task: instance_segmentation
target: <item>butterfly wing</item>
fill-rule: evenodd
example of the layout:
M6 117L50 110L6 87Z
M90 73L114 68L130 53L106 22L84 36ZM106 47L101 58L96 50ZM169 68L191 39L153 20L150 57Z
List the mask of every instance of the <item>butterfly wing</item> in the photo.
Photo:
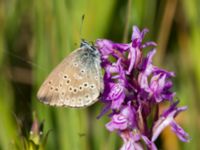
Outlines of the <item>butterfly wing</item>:
M50 74L44 82L39 90L37 94L38 99L43 103L55 106L81 107L85 107L91 105L97 101L100 94L103 89L101 70L100 63L100 55L93 55L87 48L81 47L73 52L62 61Z

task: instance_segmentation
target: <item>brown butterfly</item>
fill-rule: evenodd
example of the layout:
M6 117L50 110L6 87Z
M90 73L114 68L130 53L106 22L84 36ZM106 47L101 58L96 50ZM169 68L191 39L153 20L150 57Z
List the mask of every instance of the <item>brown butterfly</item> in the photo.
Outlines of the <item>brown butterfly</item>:
M101 63L99 51L95 47L91 45L86 41L82 41L81 46L64 59L50 74L44 82L40 88L37 94L38 99L43 103L55 106L78 107L84 107L89 106L96 102L98 98L103 90L103 85L101 68L100 63Z

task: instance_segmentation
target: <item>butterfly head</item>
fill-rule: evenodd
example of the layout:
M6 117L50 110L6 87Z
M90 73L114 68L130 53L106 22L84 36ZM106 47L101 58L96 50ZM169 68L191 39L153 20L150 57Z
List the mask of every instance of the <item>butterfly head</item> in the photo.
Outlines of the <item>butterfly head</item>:
M88 42L83 39L81 41L80 48L86 49L86 50L90 52L90 54L94 55L92 56L96 56L100 57L100 54L98 50L94 45L92 42Z

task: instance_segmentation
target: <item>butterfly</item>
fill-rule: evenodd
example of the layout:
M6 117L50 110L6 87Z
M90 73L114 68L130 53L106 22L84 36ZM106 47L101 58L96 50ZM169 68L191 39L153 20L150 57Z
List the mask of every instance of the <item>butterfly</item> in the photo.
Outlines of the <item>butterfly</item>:
M102 76L101 65L101 57L100 53L96 47L83 40L82 40L79 48L74 51L67 56L49 75L41 86L37 94L38 99L42 102L54 106L77 107L77 108L90 106L97 101L104 88Z

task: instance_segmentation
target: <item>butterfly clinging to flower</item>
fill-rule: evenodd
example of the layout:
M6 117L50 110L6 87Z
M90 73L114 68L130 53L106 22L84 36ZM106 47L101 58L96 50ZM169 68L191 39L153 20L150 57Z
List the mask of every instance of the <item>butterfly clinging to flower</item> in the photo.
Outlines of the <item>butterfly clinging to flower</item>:
M38 99L42 102L53 106L80 107L86 107L91 105L97 101L100 95L104 88L103 85L100 54L96 47L83 40L82 41L80 47L71 53L51 72L42 85L39 90L37 94Z

